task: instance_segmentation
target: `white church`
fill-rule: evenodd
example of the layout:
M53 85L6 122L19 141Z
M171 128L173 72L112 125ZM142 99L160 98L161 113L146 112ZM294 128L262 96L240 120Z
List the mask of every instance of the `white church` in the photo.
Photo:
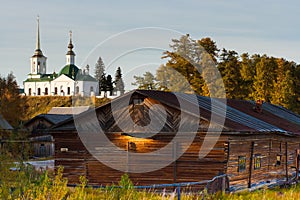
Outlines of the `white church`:
M98 87L98 83L96 79L89 74L89 69L88 65L85 69L79 69L75 64L75 54L73 51L72 36L72 32L70 32L70 40L68 46L68 51L66 55L66 65L62 68L58 74L54 73L50 74L47 73L47 57L44 56L40 47L40 40L39 19L37 19L36 49L34 55L30 58L31 64L31 71L27 78L24 82L24 91L25 95L30 96L72 96L76 95L87 96L97 96L99 91Z

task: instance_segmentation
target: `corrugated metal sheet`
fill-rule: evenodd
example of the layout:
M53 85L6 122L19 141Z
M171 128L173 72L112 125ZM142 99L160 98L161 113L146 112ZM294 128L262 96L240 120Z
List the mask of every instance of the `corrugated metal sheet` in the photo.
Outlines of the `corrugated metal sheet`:
M248 104L248 109L252 111L252 115L250 111L246 113L237 108L241 106L245 106L248 101L236 100L229 100L230 101L235 101L232 103L237 104L235 108L227 104L225 106L224 104L227 100L221 99L215 99L213 106L215 107L211 107L211 100L209 97L201 96L197 95L198 103L200 110L204 109L209 112L214 111L214 114L219 115L224 113L224 108L226 108L226 121L231 120L237 124L231 124L234 126L228 127L233 130L242 131L238 128L238 124L240 124L260 132L283 132L281 133L290 132L298 132L298 129L291 130L287 130L283 127L279 127L276 125L281 123L277 119L277 121L273 123L268 122L255 116L256 113L252 110L253 105ZM158 91L144 91L136 90L144 95L154 98L159 101L170 102L170 100L173 101L170 93ZM269 110L273 109L272 112L277 113L281 117L280 120L285 120L285 117L289 117L292 116L294 121L299 122L300 118L295 114L290 111L287 112L287 110L271 104L266 105ZM195 95L192 94L174 93L178 97L183 99L189 104L193 104L195 107L195 102L193 99ZM193 110L187 110L187 112L195 113ZM202 113L199 114L202 115Z
M275 105L268 103L264 103L262 107L263 107L263 110L265 110L274 114L275 115L285 119L293 123L300 125L300 116L283 107ZM254 102L251 103L255 104Z
M255 118L265 122L273 125L288 132L290 132L300 134L300 127L299 123L300 119L299 115L296 114L284 108L270 104L271 103L264 103L262 108L262 112L260 113L259 113L254 110L255 106L255 102L251 101L247 101L231 99L228 99L227 102L228 105L238 110L243 113L250 115Z

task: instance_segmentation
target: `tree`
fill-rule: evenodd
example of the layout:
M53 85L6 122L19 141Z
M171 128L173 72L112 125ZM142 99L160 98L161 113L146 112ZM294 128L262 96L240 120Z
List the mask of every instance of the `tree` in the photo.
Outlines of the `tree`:
M170 46L173 50L164 52L163 58L167 58L169 59L165 66L172 68L181 74L186 80L194 92L198 94L202 94L202 87L204 83L202 76L201 78L201 73L202 69L198 65L204 50L196 41L191 39L188 34L183 36L179 39L172 39L172 43Z
M105 80L105 66L103 61L101 57L99 57L95 65L95 75L94 75L96 80L98 81L99 87L99 93L101 93L101 91L106 91L101 89L107 88L106 87L105 82L104 78Z
M160 90L164 91L181 92L192 93L192 88L191 90L190 86L187 81L183 80L180 80L180 76L182 76L181 74L171 67L170 66L162 65L157 69L156 73L157 89Z
M115 78L114 82L115 86L115 91L120 91L121 96L123 93L124 95L125 88L124 90L125 86L124 88L124 82L123 82L121 69L122 68L118 67L115 74Z
M205 50L211 57L212 60L216 63L217 61L219 49L217 47L216 42L214 42L211 38L207 37L205 38L203 38L197 41L198 44L202 46Z
M103 73L100 80L99 81L99 92L103 91L105 94L107 90L107 82L105 73Z
M138 87L138 89L152 90L156 90L157 89L157 85L156 80L154 76L151 72L146 72L142 75L144 76L134 76L134 78L136 81L131 84Z
M113 84L112 78L111 75L108 75L106 78L106 91L108 91L111 96L112 94L114 89Z
M15 79L15 77L12 72L7 75L7 78L3 77L0 77L0 112L3 116L10 124L14 126L18 126L23 114L22 109L22 102L21 98L19 94L19 88Z
M273 80L273 88L272 92L271 103L283 106L284 107L290 109L292 108L292 103L294 95L293 86L293 80L291 71L294 66L294 63L288 62L282 58L280 59L276 59L278 68L277 66L276 74L277 76L275 80Z
M299 114L300 114L300 65L298 65L293 69L292 74L292 78L294 82L294 86L293 86L295 94L294 95L292 109Z
M271 57L272 58L265 56L267 55L263 55L260 59L261 60L255 64L256 72L253 81L253 90L250 96L255 100L262 100L268 102L270 102L272 94L273 86L273 79L274 81L276 77L275 75L275 71L277 67L277 64L275 58Z
M238 59L238 55L237 52L231 50L227 51L227 50L223 48L221 55L221 61L218 65L218 68L222 76L223 82L225 86L226 94L227 98L240 98L241 96L241 90L240 86L241 80L240 67L240 63Z
M240 86L241 92L240 90L241 96L240 94L241 99L250 99L250 94L252 93L253 87L252 89L253 82L253 78L255 74L255 64L253 67L253 63L252 59L249 58L249 54L248 53L244 53L239 57L241 57L240 68L241 82Z

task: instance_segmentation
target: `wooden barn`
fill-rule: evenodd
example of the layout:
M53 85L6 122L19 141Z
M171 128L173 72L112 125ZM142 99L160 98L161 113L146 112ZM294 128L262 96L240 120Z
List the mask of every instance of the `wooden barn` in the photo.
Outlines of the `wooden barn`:
M228 99L227 101L200 96L196 96L196 102L192 100L194 95L158 91L134 90L94 110L85 112L77 116L60 123L49 130L55 141L55 167L64 166L64 176L68 178L70 183L78 184L80 175L86 176L90 185L109 185L117 182L124 173L125 168L134 183L140 185L167 183L190 182L208 180L223 173L228 175L231 191L240 188L252 188L258 185L292 180L297 178L296 173L299 169L300 147L300 116L281 107L266 103ZM225 107L226 112L223 124L222 115L217 112ZM170 153L159 153L159 150L169 147ZM154 162L163 167L151 171ZM199 153L207 150L208 154L203 157L199 157ZM91 136L94 140L86 141L85 135ZM100 140L96 137L101 134L106 137ZM109 148L108 140L115 148ZM204 149L212 143L212 148ZM193 134L193 127L197 127ZM141 161L144 156L144 162L136 162ZM222 130L219 136L218 130ZM95 148L91 152L90 147Z
M11 132L12 132L13 128L4 118L0 113L0 149L1 151L3 141L5 141Z
M54 155L54 142L53 137L49 134L48 129L64 121L73 117L73 115L77 115L88 110L90 108L87 106L83 106L79 107L52 107L50 111L46 114L41 114L34 117L25 123L24 126L26 130L30 132L30 139L32 143L33 147L33 156L38 157L50 157Z
M37 116L36 116L30 120L25 123L24 126L30 133L30 139L32 143L33 147L33 156L36 157L50 157L54 155L54 141L52 136L48 133L47 129L48 129L57 124L67 119L72 118L72 115L58 114L41 114Z

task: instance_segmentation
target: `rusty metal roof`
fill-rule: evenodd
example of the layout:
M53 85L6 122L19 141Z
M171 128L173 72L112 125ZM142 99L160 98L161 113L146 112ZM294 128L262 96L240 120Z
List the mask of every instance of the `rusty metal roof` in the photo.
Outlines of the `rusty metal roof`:
M212 110L216 112L215 114L219 116L219 110L221 114L222 112L223 104L226 103L226 112L225 127L230 130L239 131L273 132L290 133L295 133L300 134L300 116L284 108L268 103L263 104L263 113L258 113L253 110L255 103L252 101L241 100L227 99L215 99L214 103L213 105L217 108L212 109L211 105L211 98L197 95L198 103L200 110L200 116L208 117L207 112L211 115ZM148 96L164 103L171 104L175 101L174 98L174 94L178 97L183 99L189 104L194 104L195 102L191 100L194 95L192 94L175 93L171 93L159 91L147 90L137 90L135 91L145 96ZM187 112L194 113L194 110L186 110Z
M278 128L287 132L295 133L300 134L300 116L296 114L291 111L279 106L274 105L269 103L263 103L262 109L262 113L255 112L254 108L255 106L255 102L253 101L237 100L232 99L228 99L227 104L229 108L233 108L237 110L264 122L272 125L278 127Z

